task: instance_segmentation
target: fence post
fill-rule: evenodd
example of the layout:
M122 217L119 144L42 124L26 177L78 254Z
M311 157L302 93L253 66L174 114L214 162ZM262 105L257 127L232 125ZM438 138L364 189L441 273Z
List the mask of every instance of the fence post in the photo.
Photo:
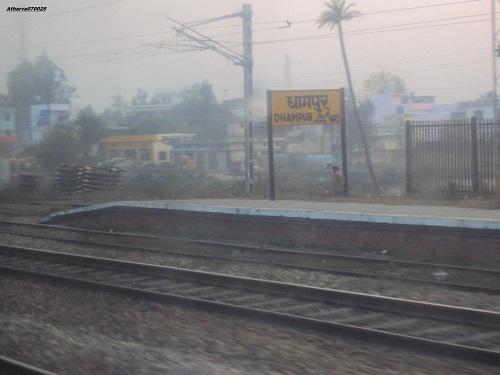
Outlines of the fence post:
M412 153L411 152L411 148L412 142L411 137L410 124L411 124L409 120L408 119L405 123L405 128L406 160L406 190L409 194L412 190L412 186L411 175L412 177L411 165L412 161L411 158Z
M476 194L479 192L479 170L478 147L477 124L477 120L475 116L473 116L470 121L471 127L470 126L471 134L471 167L472 189L473 193Z

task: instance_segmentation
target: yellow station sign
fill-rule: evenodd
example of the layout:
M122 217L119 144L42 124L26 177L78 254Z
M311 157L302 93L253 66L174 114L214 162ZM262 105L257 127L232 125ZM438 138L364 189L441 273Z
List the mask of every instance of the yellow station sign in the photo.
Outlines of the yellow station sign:
M341 124L342 118L342 89L330 90L298 90L276 91L271 91L271 113L272 117L271 122L273 126L317 125L332 124Z

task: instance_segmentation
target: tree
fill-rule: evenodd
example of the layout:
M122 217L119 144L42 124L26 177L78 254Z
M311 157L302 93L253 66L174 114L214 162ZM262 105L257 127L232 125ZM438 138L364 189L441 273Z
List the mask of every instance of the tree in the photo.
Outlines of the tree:
M30 121L30 106L36 104L69 103L76 90L74 87L69 85L66 77L62 69L61 69L45 55L41 55L34 64L27 62L20 64L8 74L8 93L10 104L17 109L16 115L18 127L18 134L21 134L24 128L29 127Z
M155 112L141 111L127 113L128 105L121 95L113 97L111 108L106 109L102 115L102 119L119 124L130 124L130 134L186 133L196 133L199 139L207 141L219 141L225 136L224 127L233 117L232 112L218 103L211 86L207 81L194 85L194 90L185 90L182 102L175 105L170 109L162 113ZM138 88L136 96L131 102L136 105L147 104L147 92Z
M368 142L357 107L357 103L351 76L347 54L345 46L342 22L351 20L360 16L362 14L358 11L351 8L355 5L353 4L346 5L346 0L331 0L331 3L325 3L328 9L322 12L317 22L320 28L326 25L330 26L330 29L337 27L339 32L339 37L344 65L347 77L354 115L362 141L365 152L366 163L370 176L377 191L381 190L374 173Z
M174 106L167 116L167 123L170 130L177 132L179 131L192 133L196 133L200 139L211 141L221 140L224 136L224 125L228 123L232 118L232 113L222 106L217 103L212 87L208 82L205 81L196 85L192 94L188 96L179 104Z
M91 107L88 107L78 112L73 123L77 126L80 148L85 162L88 158L93 145L95 144L106 135L105 124L104 120L93 111Z
M55 169L62 163L88 163L90 153L92 146L105 136L105 122L89 106L78 112L75 119L70 122L58 124L46 133L43 140L40 145L39 159L42 165L49 169Z
M80 141L77 132L74 127L68 124L60 124L47 132L43 140L40 145L38 159L43 166L51 170L55 170L61 163L75 163L79 162L81 157L80 148Z
M362 122L363 129L369 141L369 146L373 146L375 139L374 140L375 129L373 119L375 112L375 108L372 102L367 99L363 99L358 102L357 110ZM358 127L346 126L348 141L348 149L353 150L359 150L363 148L363 142ZM353 110L348 109L353 107L350 104L351 99L349 95L346 98L346 124L352 124L356 122Z
M70 100L76 90L74 87L69 85L63 70L61 69L45 55L41 55L33 65L33 73L35 89L35 99L37 104L64 103L70 103Z
M109 121L120 125L126 122L126 112L128 108L128 104L126 100L124 100L122 95L116 95L112 97L111 108L106 108L103 113L102 117L105 121Z
M144 105L148 104L148 95L146 91L142 89L138 89L137 92L136 96L132 99L132 105Z
M365 92L368 97L379 94L383 94L406 93L406 84L402 78L387 71L382 70L378 72L372 73L364 82L364 86Z
M24 129L30 126L30 105L35 104L35 87L33 73L33 65L28 62L20 64L12 71L8 75L8 95L11 103L16 109L16 129L19 137L21 137Z
M476 101L483 101L487 100L491 101L492 100L494 95L493 91L489 91L483 94L479 94L478 100L477 98Z

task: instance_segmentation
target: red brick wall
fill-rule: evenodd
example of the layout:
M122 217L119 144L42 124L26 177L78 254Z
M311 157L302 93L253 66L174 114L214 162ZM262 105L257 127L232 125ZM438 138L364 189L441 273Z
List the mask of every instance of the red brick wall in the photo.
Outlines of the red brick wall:
M495 230L452 228L446 227L375 223L259 216L233 215L170 210L118 207L54 218L51 222L64 222L66 226L71 226L108 231L130 231L167 236L187 236L198 238L217 240L234 240L268 245L306 247L335 251L362 250L377 252L385 250L402 254L412 254L419 251L420 256L445 259L459 259L473 263L500 264L500 232Z

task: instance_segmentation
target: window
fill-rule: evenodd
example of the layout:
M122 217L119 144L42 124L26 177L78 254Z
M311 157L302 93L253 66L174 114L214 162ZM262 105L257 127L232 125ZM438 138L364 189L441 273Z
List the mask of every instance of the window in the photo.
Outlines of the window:
M164 161L167 160L167 156L166 151L159 151L158 158L160 161Z
M4 117L6 122L10 122L11 120L11 114L5 114Z
M474 116L475 116L477 120L482 120L484 115L484 111L480 110L475 110L474 112Z
M141 149L140 152L140 161L150 161L151 159L151 151L148 149Z
M136 150L132 149L126 149L124 152L124 158L127 159L132 160L136 160Z
M122 150L116 149L110 149L109 152L109 156L110 160L112 158L117 158L121 157L121 153L120 151Z

